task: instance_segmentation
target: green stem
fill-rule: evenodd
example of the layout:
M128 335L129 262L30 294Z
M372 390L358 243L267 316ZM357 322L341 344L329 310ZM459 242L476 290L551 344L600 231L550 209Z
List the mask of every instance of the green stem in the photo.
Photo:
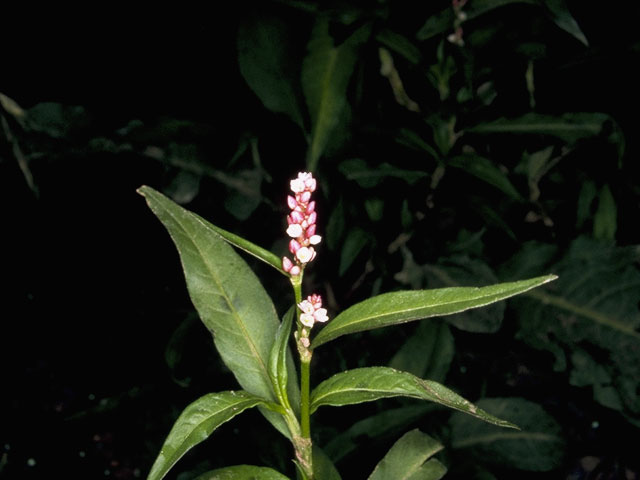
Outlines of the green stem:
M300 367L301 379L300 432L300 437L294 439L294 444L299 467L304 480L313 480L312 449L312 444L310 430L310 371L311 351L306 348L298 345L298 350L300 354L301 369ZM294 291L296 306L302 301L302 272L299 276L291 277L291 281ZM303 327L300 321L301 311L296 307L297 331L296 340L300 339Z
M310 357L308 361L302 360L301 363L301 433L304 438L310 438L310 364Z

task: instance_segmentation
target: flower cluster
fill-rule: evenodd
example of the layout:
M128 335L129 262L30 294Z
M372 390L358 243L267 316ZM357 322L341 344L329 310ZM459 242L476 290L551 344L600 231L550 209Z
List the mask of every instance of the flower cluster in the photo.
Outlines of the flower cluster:
M290 187L295 196L287 196L287 202L291 212L287 217L288 227L286 233L291 237L289 244L289 250L294 256L295 264L287 257L283 257L282 262L283 269L292 275L299 275L306 264L314 259L316 255L313 245L320 243L321 237L316 234L316 222L315 201L311 201L311 194L316 188L316 181L310 172L299 172L297 178L290 181Z
M307 299L299 303L298 306L303 313L300 316L300 320L303 325L310 328L314 325L315 322L319 322L323 323L328 321L327 310L322 307L322 299L320 295L314 294L307 297Z

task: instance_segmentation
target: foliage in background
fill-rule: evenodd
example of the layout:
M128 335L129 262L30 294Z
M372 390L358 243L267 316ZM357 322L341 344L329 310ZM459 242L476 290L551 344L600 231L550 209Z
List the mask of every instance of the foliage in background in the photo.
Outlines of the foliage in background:
M556 78L581 62L594 62L599 55L563 0L520 1L472 0L457 10L447 2L411 7L380 1L372 8L353 1L324 7L320 2L286 1L268 3L239 14L236 40L238 81L246 84L241 97L260 102L250 125L221 137L206 122L167 117L145 121L133 118L110 130L95 126L86 108L46 102L23 109L5 92L0 98L4 158L16 161L29 189L40 195L42 165L68 156L107 152L116 157L156 160L162 171L157 186L179 203L200 202L227 210L225 229L274 242L273 251L284 251L277 229L263 228L261 219L280 210L272 200L290 174L306 166L318 173L325 196L319 206L327 217L325 258L312 280L340 279L327 285L333 312L383 291L478 285L554 272L561 278L547 288L507 304L451 316L438 323L423 322L400 333L359 333L344 342L337 359L323 358L318 374L365 365L376 350L376 360L455 387L462 394L494 407L516 423L546 427L543 433L506 442L463 441L459 432L490 435L471 431L458 417L440 419L438 439L461 461L449 475L484 475L490 472L561 469L574 435L574 426L560 427L565 419L559 404L578 402L585 394L623 424L639 426L640 286L638 239L633 233L640 194L624 136L633 137L609 111L569 106L554 92ZM335 430L326 429L326 453L342 467L355 462L356 445L385 450L407 429L423 425L431 411L395 400L359 413L360 418L335 419ZM533 364L541 375L567 387L561 393L523 387ZM179 368L180 351L190 348L184 332L178 332L167 353L173 373ZM476 366L487 362L483 348L491 350L495 361L491 375ZM494 365L514 351L527 352L512 365ZM499 386L515 374L512 389Z

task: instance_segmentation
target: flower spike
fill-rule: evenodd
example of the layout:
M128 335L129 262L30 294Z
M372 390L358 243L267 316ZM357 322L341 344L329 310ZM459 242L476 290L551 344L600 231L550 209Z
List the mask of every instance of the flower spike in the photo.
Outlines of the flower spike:
M313 246L321 243L321 236L316 234L316 228L317 214L315 210L316 202L311 200L311 194L317 189L317 182L310 172L299 172L297 178L290 181L290 188L294 195L287 195L287 205L291 211L287 218L288 226L286 232L291 239L289 243L289 250L293 256L293 260L283 256L282 263L283 270L293 276L299 275L304 267L315 258L316 252Z

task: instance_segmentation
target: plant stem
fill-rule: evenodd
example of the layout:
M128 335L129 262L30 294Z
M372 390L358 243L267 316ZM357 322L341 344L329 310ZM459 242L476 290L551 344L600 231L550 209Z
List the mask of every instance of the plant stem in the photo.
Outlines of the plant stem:
M310 438L310 403L309 399L310 393L310 358L307 360L301 358L301 433L304 438Z
M303 327L300 318L301 313L297 306L302 300L302 272L299 276L291 277L291 282L293 287L296 305L296 309L297 329L296 340L300 356L301 392L300 419L300 437L294 439L294 444L296 451L296 455L304 480L313 480L312 449L312 444L310 430L310 373L311 351L304 347L298 342L301 337Z

